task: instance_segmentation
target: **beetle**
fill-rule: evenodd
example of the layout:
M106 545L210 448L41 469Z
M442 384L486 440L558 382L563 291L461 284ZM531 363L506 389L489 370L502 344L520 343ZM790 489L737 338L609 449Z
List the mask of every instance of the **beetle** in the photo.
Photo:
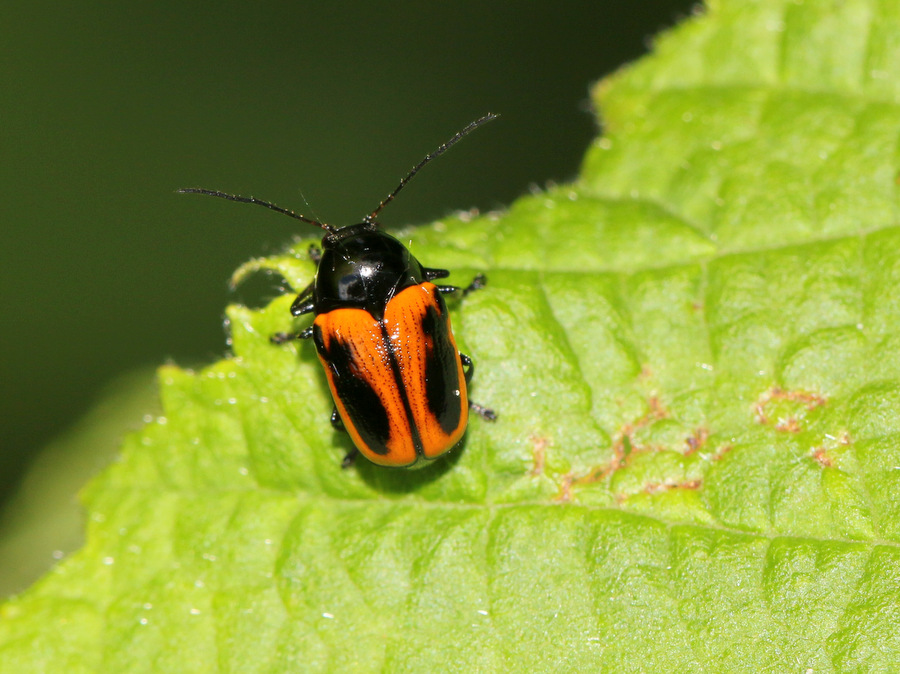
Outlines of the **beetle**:
M496 420L496 413L468 399L468 386L474 373L473 360L457 349L443 294L460 293L463 297L485 285L486 277L479 273L466 288L432 283L449 275L449 270L424 267L399 240L379 228L376 218L420 169L483 124L497 118L490 113L467 126L417 164L398 185L361 223L338 227L314 220L266 201L202 188L182 188L179 193L194 193L259 205L326 230L319 249L312 245L309 255L316 265L315 279L298 294L291 307L293 317L314 313L314 324L296 334L277 333L271 338L274 343L313 338L334 402L331 421L334 428L347 431L356 447L343 460L342 467L350 466L359 452L378 466L420 467L441 456L458 444L466 430L470 409L487 420Z

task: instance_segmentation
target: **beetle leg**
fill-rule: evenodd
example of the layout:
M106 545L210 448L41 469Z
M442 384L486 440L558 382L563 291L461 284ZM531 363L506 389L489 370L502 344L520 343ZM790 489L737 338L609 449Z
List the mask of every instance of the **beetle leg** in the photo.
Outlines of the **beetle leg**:
M311 244L308 249L308 254L311 261L318 267L320 261L322 256L322 252L320 248L315 244Z
M305 298L302 296L298 296L291 306L291 314L295 317L314 311L314 301L311 297Z
M314 292L315 281L313 281L300 292L292 303L290 311L293 316L297 317L313 311L315 307L313 298ZM296 334L282 333L275 333L270 338L271 343L280 344L295 339L307 339L312 336L312 326ZM320 258L322 253L314 246L310 246L310 254L313 258L313 248L317 251Z
M495 421L497 418L497 414L492 410L476 403L470 400L469 405L470 410L477 414L487 421Z
M312 282L299 294L297 296L291 306L291 314L296 317L310 312L314 310L314 300L313 296L314 288L314 282Z
M470 409L477 414L488 421L493 421L497 419L497 414L492 410L470 400L469 399L468 404ZM471 358L465 354L459 353L461 362L464 368L468 368L464 372L465 379L467 387L474 373L474 364Z
M425 280L430 281L441 278L446 278L450 273L449 271L444 269L428 268L423 268L423 273L425 277Z
M355 463L356 458L359 454L359 450L355 448L346 454L341 463L341 469L347 469Z
M462 364L464 368L467 368L464 373L465 379L467 385L469 384L474 373L474 364L470 357L460 352L459 355Z
M292 334L281 332L271 335L270 342L274 344L281 344L298 339L307 339L313 336L313 327L311 326L298 333Z
M331 417L331 424L335 430L345 432L346 430L342 420L340 416L336 405L334 405ZM357 456L359 455L359 450L355 447L345 455L341 463L341 468L346 469L354 464Z
M480 273L475 276L471 282L462 292L463 297L474 291L482 288L486 286L487 280L486 275Z
M331 416L331 424L335 430L341 431L345 431L345 427L335 404Z
M447 294L454 293L461 290L461 296L464 297L474 291L485 287L487 280L486 276L483 274L477 274L469 285L464 288L460 288L456 286L442 285L437 287L442 294Z

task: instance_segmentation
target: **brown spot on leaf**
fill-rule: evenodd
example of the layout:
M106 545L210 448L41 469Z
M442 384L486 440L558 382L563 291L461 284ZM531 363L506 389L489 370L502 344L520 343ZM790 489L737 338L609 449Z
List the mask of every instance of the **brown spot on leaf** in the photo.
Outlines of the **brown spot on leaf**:
M635 442L634 433L638 430L648 426L655 421L669 417L668 412L656 396L651 396L648 401L649 409L645 414L632 422L624 424L615 435L613 448L615 456L618 460L618 465L622 465L633 451L645 449Z
M574 487L587 485L605 480L610 475L621 465L613 458L610 462L601 466L594 468L584 475L579 477L573 473L569 473L564 476L560 484L560 488L554 500L558 502L565 502L570 501L573 497L572 491Z
M648 410L640 417L632 422L624 424L614 436L613 447L613 455L607 463L593 468L583 475L577 476L573 473L568 473L562 478L559 491L553 499L558 502L567 502L573 498L572 491L574 487L587 485L605 480L617 470L627 464L628 460L632 453L639 451L658 451L666 448L642 446L635 443L634 434L637 430L643 428L660 419L667 418L669 414L657 397L653 395L648 401Z
M550 440L546 438L537 436L532 436L530 440L533 446L532 454L533 454L534 465L529 475L536 477L542 475L544 470L546 458L546 451L550 444Z
M571 488L575 476L571 473L564 475L560 483L558 492L553 500L557 502L569 502L572 498Z
M818 447L813 450L810 457L823 467L833 467L833 459L829 456L825 447Z
M664 481L660 483L650 483L645 486L643 492L647 494L656 494L676 489L695 490L699 489L702 483L700 479L691 480L680 482L668 481Z
M775 425L775 430L783 432L794 433L799 433L802 429L799 420L795 417L792 416L785 419L781 417Z
M753 405L756 421L761 424L767 425L771 423L769 406L782 402L793 403L801 408L788 416L778 418L774 425L776 431L795 433L802 430L801 421L805 414L825 405L827 401L824 397L811 392L801 391L788 391L775 386L763 393Z
M845 446L851 444L852 440L848 432L843 431L836 435L826 434L824 442L810 451L809 457L825 468L832 467L835 462L834 450L841 446Z
M704 427L700 427L694 430L693 434L686 439L687 451L685 452L685 456L691 455L701 449L705 445L709 435L708 429Z
M729 443L717 448L711 458L712 461L717 461L733 450L733 445Z

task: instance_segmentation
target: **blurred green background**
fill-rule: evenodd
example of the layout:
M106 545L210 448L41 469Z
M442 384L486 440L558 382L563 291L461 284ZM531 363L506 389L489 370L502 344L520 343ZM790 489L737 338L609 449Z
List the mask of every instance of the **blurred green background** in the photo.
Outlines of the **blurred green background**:
M503 207L534 184L573 179L596 126L587 106L588 85L646 50L648 38L692 11L687 0L421 3L155 2L64 3L53 0L6 0L0 24L0 153L2 157L0 277L3 299L0 448L0 505L7 500L40 448L78 421L119 374L171 360L185 366L212 362L226 351L222 319L229 274L245 259L278 250L295 232L312 233L295 221L246 206L174 193L175 188L196 185L258 196L338 225L357 221L382 199L413 164L467 123L490 110L503 116L422 173L380 219L388 227L433 220L455 209ZM136 428L142 415L137 410L116 423ZM151 391L152 370L145 371L146 391Z

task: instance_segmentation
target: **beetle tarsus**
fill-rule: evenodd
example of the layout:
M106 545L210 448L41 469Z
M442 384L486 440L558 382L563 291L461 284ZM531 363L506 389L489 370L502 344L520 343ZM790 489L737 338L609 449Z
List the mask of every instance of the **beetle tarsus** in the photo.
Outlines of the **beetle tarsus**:
M341 468L346 469L354 465L356 459L359 454L359 450L355 448L346 454L341 463Z
M487 282L486 274L480 273L475 276L471 282L462 292L462 297L465 297L472 292L484 288Z
M275 333L270 336L270 343L278 345L299 339L309 339L313 333L313 328L310 327L298 333L291 334L283 332Z
M280 333L275 333L270 336L270 343L277 345L283 344L296 338L296 335L292 335L284 332L278 332Z
M485 287L487 280L486 275L479 273L474 278L470 284L464 288L450 285L442 285L436 286L441 294L451 294L460 292L460 297L464 298L470 293ZM443 278L446 274L439 276L434 276L430 278ZM424 270L427 271L445 271L443 270Z
M314 287L313 282L296 297L292 304L290 309L292 316L296 317L314 311L315 306L313 297Z
M336 405L335 405L332 412L330 421L332 426L335 430L341 431L345 431L345 427L337 409Z
M474 373L474 364L471 358L465 354L460 352L459 355L462 366L465 368L464 375L467 386L470 382Z
M422 270L426 281L431 281L437 279L444 278L448 277L450 274L449 270L436 268L423 268Z
M477 414L484 419L488 421L496 421L498 415L492 410L470 400L469 405L470 410Z

